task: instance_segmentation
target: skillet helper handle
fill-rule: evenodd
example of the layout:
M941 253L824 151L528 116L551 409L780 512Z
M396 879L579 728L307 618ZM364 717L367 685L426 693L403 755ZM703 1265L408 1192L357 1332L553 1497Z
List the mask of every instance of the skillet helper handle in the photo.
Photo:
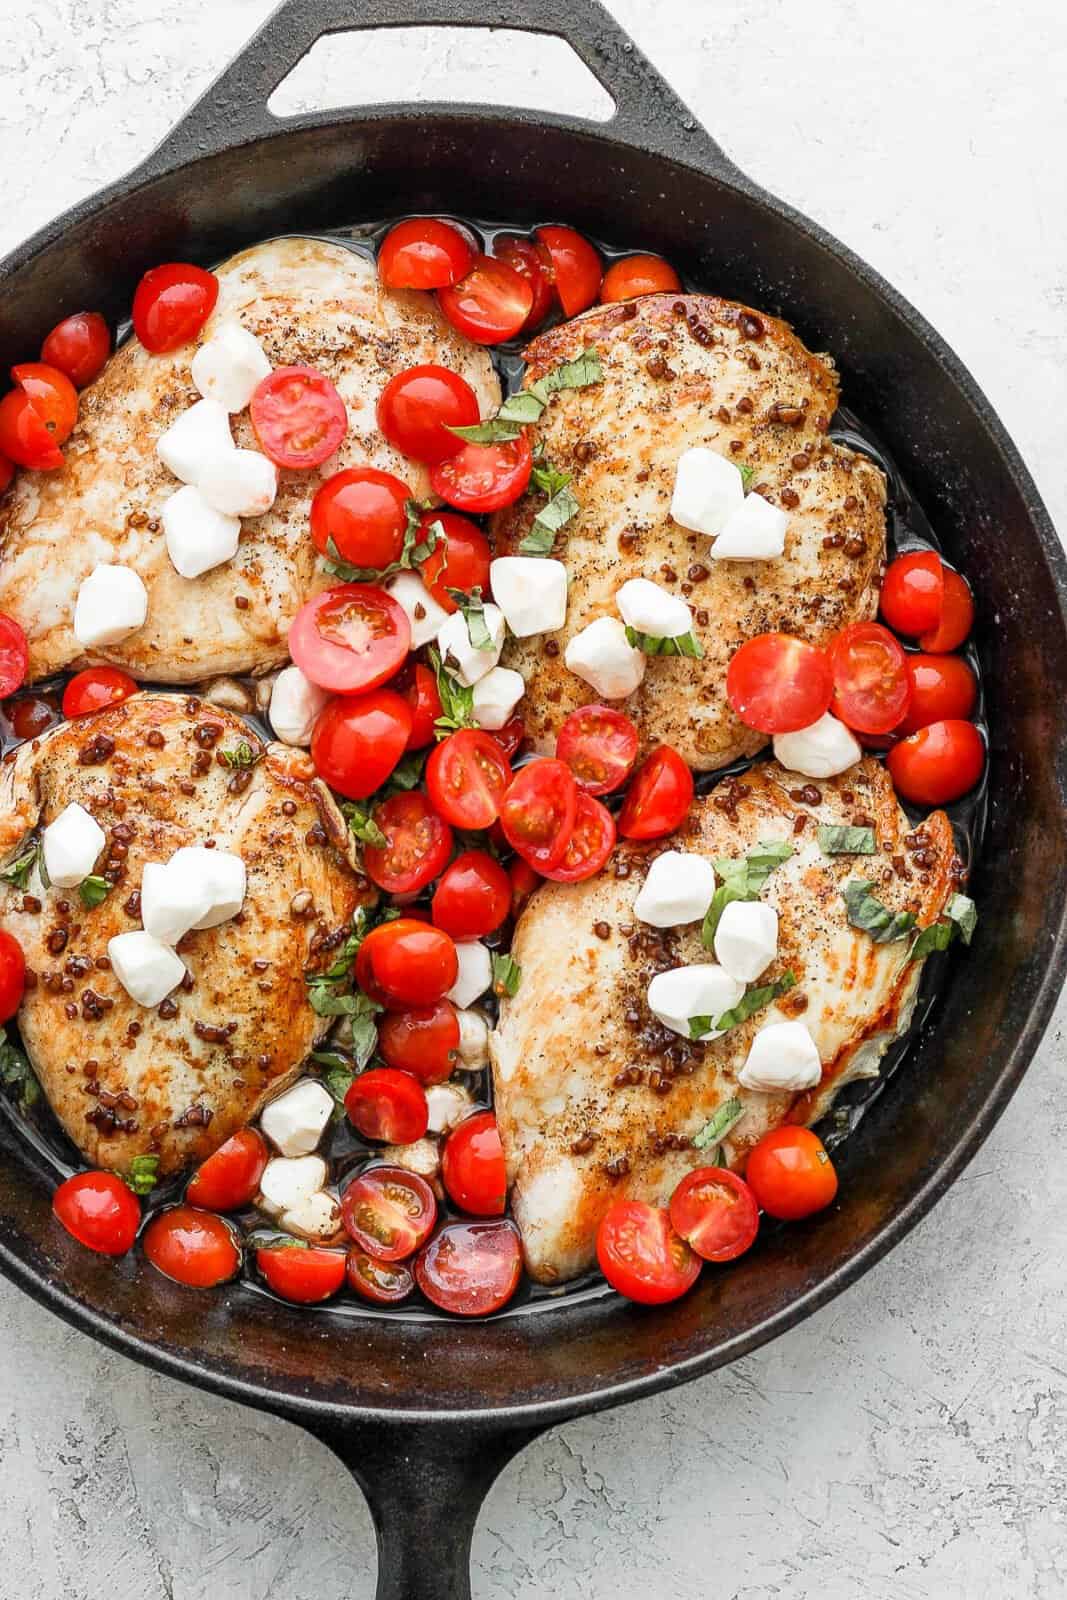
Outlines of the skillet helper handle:
M344 112L277 118L267 108L270 95L320 38L336 33L411 26L495 27L560 37L572 48L616 103L616 114L605 123L586 124L612 139L620 139L667 157L716 168L726 178L737 176L737 171L677 95L598 0L285 0L144 163L141 171L149 178L203 155L209 155L288 128L314 125ZM479 115L492 114L492 107L461 107Z
M339 1426L318 1424L311 1430L339 1456L357 1481L369 1505L377 1534L378 1566L376 1600L471 1600L470 1559L472 1538L481 1506L494 1480L512 1458L544 1429L527 1427L493 1431L456 1424L355 1424Z

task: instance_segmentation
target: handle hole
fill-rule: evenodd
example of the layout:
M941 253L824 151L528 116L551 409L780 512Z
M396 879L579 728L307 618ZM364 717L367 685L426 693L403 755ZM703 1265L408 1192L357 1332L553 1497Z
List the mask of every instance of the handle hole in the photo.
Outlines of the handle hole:
M334 34L321 38L273 91L267 107L278 118L354 105L368 105L402 101L458 101L504 104L573 115L604 123L614 115L616 103L567 43L559 38L516 30L441 26L433 28L403 27Z

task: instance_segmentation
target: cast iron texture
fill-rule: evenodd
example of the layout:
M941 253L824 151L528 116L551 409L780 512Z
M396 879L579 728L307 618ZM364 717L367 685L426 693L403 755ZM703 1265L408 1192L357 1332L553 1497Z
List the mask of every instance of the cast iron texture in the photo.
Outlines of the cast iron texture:
M240 1288L210 1297L174 1287L134 1256L116 1264L82 1251L51 1222L47 1173L0 1123L0 1268L74 1325L164 1372L295 1419L319 1434L346 1460L369 1496L380 1538L380 1595L396 1599L468 1596L467 1550L480 1499L502 1464L532 1435L556 1421L684 1381L744 1354L797 1322L856 1278L908 1231L953 1180L997 1119L1035 1051L1065 970L1067 642L1065 559L1031 480L983 394L938 336L889 286L839 244L740 175L595 0L347 0L290 0L144 166L46 228L0 265L0 364L24 358L59 315L93 305L122 317L140 272L168 256L207 262L274 233L328 228L403 210L481 215L533 222L559 217L605 239L661 250L703 285L788 317L811 348L833 351L848 402L886 441L945 545L975 584L991 728L989 834L973 887L982 913L973 949L955 957L947 992L895 1081L840 1153L841 1201L828 1215L768 1236L760 1248L667 1309L644 1311L603 1295L476 1325L299 1312ZM563 35L617 101L617 116L605 125L499 108L396 105L276 121L264 108L268 93L323 32L414 23L506 26Z

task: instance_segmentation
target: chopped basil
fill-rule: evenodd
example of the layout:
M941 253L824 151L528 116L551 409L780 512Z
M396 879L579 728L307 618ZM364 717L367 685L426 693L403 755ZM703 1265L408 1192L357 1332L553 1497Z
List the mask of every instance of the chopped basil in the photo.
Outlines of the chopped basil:
M39 853L43 854L38 843L34 841L23 852L10 862L0 873L0 881L10 884L24 892L27 890L29 880Z
M817 838L820 849L827 855L846 854L874 855L878 849L873 828L844 825L819 825L817 829Z
M539 407L535 416L512 422L503 417L503 408L494 417L472 425L449 427L448 429L466 442L484 445L510 442L520 437L524 423L530 420L536 420L540 413Z
M717 858L713 863L720 881L704 919L702 930L702 943L710 950L713 946L715 933L724 910L731 902L756 900L772 871L793 854L793 847L787 840L762 841L742 859Z
M654 637L627 626L625 630L627 641L647 655L682 656L694 659L702 659L704 654L703 648L692 631L680 636L661 638Z
M739 1099L732 1098L723 1103L698 1133L692 1138L692 1146L697 1149L704 1149L710 1146L719 1144L744 1115L744 1107Z
M344 1114L344 1102L348 1091L357 1075L353 1059L340 1050L334 1049L311 1052L310 1059L326 1069L320 1075L322 1083L335 1101L333 1116L335 1121L340 1121Z
M473 688L463 685L445 666L437 649L432 646L429 651L429 661L435 674L438 693L442 708L442 715L435 720L435 731L438 739L442 739L455 730L476 725L473 716Z
M964 945L970 945L977 923L977 911L974 901L966 895L955 893L946 904L945 913L957 928Z
M539 421L551 395L562 390L583 388L601 382L604 374L595 348L588 348L573 360L563 363L526 388L505 399L494 417L474 425L453 427L449 430L468 443L485 444L507 442L518 438L523 427Z
M420 784L429 752L425 749L405 753L390 775L381 792L384 797L392 792L410 791Z
M971 942L977 921L977 912L974 902L968 896L957 893L950 897L944 908L944 917L923 929L918 933L909 953L909 960L923 959L927 954L945 951L958 936L966 946Z
M471 647L483 651L493 650L493 641L485 620L485 608L480 586L475 586L469 592L455 588L447 588L447 593L466 620Z
M915 925L915 914L910 911L891 912L872 892L874 885L872 880L853 879L842 890L849 924L867 933L875 943L887 943L906 937Z
M253 767L261 757L247 741L241 740L233 750L222 750L217 753L226 766L233 769Z
M521 980L521 968L509 954L493 953L491 960L493 982L492 987L494 993L500 997L515 997Z
M757 988L749 988L735 1007L723 1013L714 1023L715 1031L725 1032L748 1019L794 987L797 981L792 970L787 970L779 979Z
M8 1038L5 1029L0 1028L0 1081L4 1086L18 1091L17 1100L18 1108L25 1114L39 1100L41 1091L38 1081L25 1054Z
M405 504L406 522L401 551L397 559L384 568L359 567L344 560L332 538L327 539L326 570L346 582L370 582L379 583L401 571L414 569L432 554L440 541L447 541L443 525L439 519L423 529L421 522L421 514L432 507L409 499Z
M755 475L755 470L751 465L737 463L742 479L743 490L746 494Z
M543 459L534 464L531 474L531 481L535 487L548 496L547 502L536 515L529 530L518 546L520 554L534 556L549 556L554 548L556 535L580 510L579 504L570 487L571 474L556 468Z
M309 1003L317 1015L325 1018L343 1016L350 1018L354 1058L359 1069L365 1066L374 1052L377 1042L376 1014L383 1008L360 991L353 992L353 964L364 939L373 927L396 918L400 914L395 908L359 907L353 917L353 928L331 966L322 972L305 973Z
M113 886L107 879L98 875L91 875L82 880L79 886L79 895L84 905L91 909L100 905L110 893Z
M276 1229L256 1228L247 1237L247 1245L252 1251L291 1249L310 1249L309 1241Z
M159 1181L159 1156L154 1154L142 1154L132 1158L129 1172L123 1179L135 1194L142 1196L149 1194Z
M372 818L374 800L368 804L359 802L343 802L340 807L349 829L361 843L382 849L388 845L388 837Z

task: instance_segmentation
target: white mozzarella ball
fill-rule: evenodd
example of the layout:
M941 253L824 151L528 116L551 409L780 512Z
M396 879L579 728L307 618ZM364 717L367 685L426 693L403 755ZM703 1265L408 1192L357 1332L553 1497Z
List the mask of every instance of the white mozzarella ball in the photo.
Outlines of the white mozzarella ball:
M561 628L565 621L567 605L567 570L558 559L516 556L495 558L490 567L490 582L495 602L500 608L513 635L520 638Z
M763 560L779 558L783 555L788 518L786 513L766 500L754 491L745 498L741 507L733 513L709 551L713 559Z
M428 1132L437 1135L448 1133L469 1115L473 1107L473 1100L468 1090L455 1083L447 1082L427 1087L426 1093L428 1112Z
M754 1037L738 1081L744 1088L766 1092L800 1092L817 1086L821 1079L821 1063L817 1047L807 1027L800 1022L789 1021L765 1025Z
M86 649L102 648L122 641L143 626L147 615L148 598L145 586L139 575L128 566L104 563L96 566L90 575L82 581L77 594L73 618L73 630L79 645Z
M715 1020L738 1003L744 991L744 984L731 977L722 967L714 963L701 963L677 968L656 975L649 985L647 996L649 1008L663 1025L687 1039L691 1037L690 1018L704 1016ZM720 1032L712 1028L698 1035L702 1042L720 1037Z
M192 926L199 931L217 926L233 917L242 908L246 891L246 869L242 858L235 853L203 846L181 847L171 858L169 865L177 871L185 871L201 882L210 898L210 910Z
M273 505L277 494L278 474L276 465L262 452L243 448L233 450L209 465L201 475L197 486L207 502L220 512L233 517L257 517L266 513Z
M685 450L678 460L671 507L671 518L683 528L710 535L720 534L729 519L741 506L745 497L741 472L734 463L711 449L697 446Z
M236 516L223 513L208 501L197 486L186 485L168 498L162 508L162 520L167 551L173 567L184 578L193 579L231 560L238 550L242 524Z
M641 683L645 670L645 655L627 641L624 624L616 618L603 616L590 623L572 638L566 648L564 658L566 667L590 685L599 697L606 700L623 699L633 693Z
M268 715L274 733L277 739L291 746L309 747L315 722L330 697L329 693L311 682L297 666L291 665L281 671L274 680L271 689Z
M525 692L525 683L520 673L512 669L497 666L476 682L473 688L472 714L478 726L489 731L497 731L505 726Z
M827 711L818 721L798 731L774 735L773 741L774 756L779 763L788 770L810 778L823 779L842 774L862 758L862 750L852 731Z
M141 883L141 916L145 930L163 944L176 945L212 908L211 894L203 877L175 867L173 862L163 863L145 863Z
M735 901L727 904L719 920L714 939L714 952L717 960L731 976L745 983L754 982L776 957L778 945L778 915L773 907L761 901Z
M387 591L407 615L411 630L411 649L416 650L436 640L444 623L448 620L449 615L431 594L422 579L414 572L405 571L397 574L386 583Z
M384 1163L393 1166L399 1166L422 1177L436 1187L440 1171L440 1152L437 1142L431 1138L423 1138L407 1145L392 1145L381 1148L379 1154Z
M448 616L438 631L437 643L443 662L462 684L471 688L498 664L504 640L506 626L503 614L496 605L490 603L485 606L483 616L490 638L490 645L481 650L471 643L467 621L460 610Z
M145 1007L155 1007L173 991L186 975L185 965L172 948L143 931L133 931L110 938L106 950L115 976L135 1002Z
M261 1114L260 1125L264 1134L284 1157L304 1156L315 1150L334 1111L334 1099L321 1083L310 1077L298 1082L267 1105Z
M268 1161L260 1181L260 1192L256 1202L259 1208L276 1217L299 1206L303 1202L324 1188L327 1177L327 1163L318 1155L309 1155L293 1158L279 1156Z
M42 838L45 871L52 885L57 888L74 888L91 874L95 863L106 842L105 833L89 812L77 802L71 802L44 830Z
M693 853L668 850L654 859L634 903L634 912L641 921L660 928L679 926L704 918L716 887L715 871L710 861Z
M458 1066L461 1070L476 1071L483 1069L489 1063L489 1026L486 1018L480 1011L468 1008L458 1011L457 1016L459 1027Z
M294 1206L282 1212L278 1219L280 1227L285 1231L311 1242L329 1241L337 1235L341 1228L342 1217L340 1204L334 1196L321 1190L302 1199Z
M234 452L235 447L226 410L215 399L202 399L180 415L158 439L156 445L157 455L175 476L188 484L197 484L202 473L221 457Z
M463 941L456 944L458 963L458 975L455 983L447 993L447 997L461 1010L471 1005L491 988L492 982L491 954L488 948L479 941Z
M691 632L693 624L692 612L684 600L661 586L647 579L637 578L626 581L616 593L616 604L624 623L641 633L656 639L681 637Z
M218 402L227 413L240 412L246 408L259 384L273 369L258 339L238 322L229 321L222 324L216 331L197 351L190 366L193 383L204 398Z

